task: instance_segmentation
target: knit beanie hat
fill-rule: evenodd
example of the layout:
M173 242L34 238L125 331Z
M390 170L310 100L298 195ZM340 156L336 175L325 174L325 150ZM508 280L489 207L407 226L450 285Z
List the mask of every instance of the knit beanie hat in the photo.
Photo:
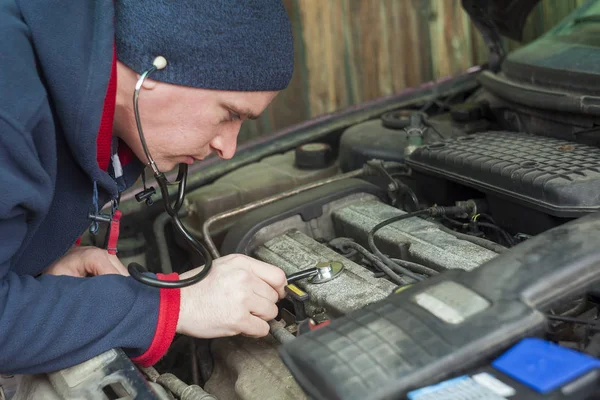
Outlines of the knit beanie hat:
M277 91L285 88L291 79L293 68L293 42L290 23L285 9L280 0L115 0L116 50L118 59L130 68L140 74L150 68L155 57L162 56L167 60L167 67L153 73L152 79L173 84L199 88L240 91Z

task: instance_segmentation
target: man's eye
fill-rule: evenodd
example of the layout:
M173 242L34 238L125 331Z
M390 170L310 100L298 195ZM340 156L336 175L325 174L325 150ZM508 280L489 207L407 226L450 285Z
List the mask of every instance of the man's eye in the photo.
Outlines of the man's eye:
M241 119L241 116L238 114L231 111L230 112L230 121L236 121Z

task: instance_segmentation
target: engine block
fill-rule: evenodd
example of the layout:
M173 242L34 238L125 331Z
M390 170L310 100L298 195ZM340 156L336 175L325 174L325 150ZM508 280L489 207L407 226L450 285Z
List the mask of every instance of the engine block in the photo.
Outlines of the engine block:
M384 277L379 277L356 258L348 258L334 250L329 244L332 240L342 237L351 239L367 248L367 233L377 224L404 212L383 202L377 192L366 181L348 180L312 190L294 198L288 198L246 214L231 230L222 249L223 254L240 252L277 266L290 274L313 267L321 262L338 262L344 265L343 271L335 278L327 282L315 284L305 280L295 283L310 295L305 310L309 316L334 320L379 302L389 297L398 286ZM379 231L375 238L380 249L389 256L408 260L441 272L447 270L472 270L496 257L496 253L465 240L461 240L439 228L436 222L414 217L393 223ZM278 361L277 373L268 368L251 376L239 372L248 370L243 365L256 364L257 360L278 360L277 347L275 343L261 347L260 352L239 341L236 346L222 344L220 339L213 346L219 370L237 382L225 386L235 386L237 398L248 400L262 399L262 394L254 390L242 390L243 382L252 382L256 385L268 386L286 399L305 399L288 370ZM209 385L215 394L227 399L227 394L218 392L217 377Z

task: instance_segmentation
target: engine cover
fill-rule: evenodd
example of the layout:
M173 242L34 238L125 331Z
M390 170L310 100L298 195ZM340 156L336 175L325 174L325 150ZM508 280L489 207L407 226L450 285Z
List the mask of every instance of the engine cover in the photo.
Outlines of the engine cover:
M329 317L337 317L362 308L367 305L383 299L391 294L396 285L385 279L376 278L369 270L345 258L324 245L296 230L292 230L283 235L273 239L256 249L255 256L263 261L279 266L288 274L313 267L320 262L327 262L338 261L344 265L344 270L338 277L326 283L318 284L299 283L311 297L307 310L309 314L314 314L317 309L324 308Z
M379 230L375 236L376 243L383 252L396 257L419 263L437 270L456 269L471 270L496 257L496 253L469 242L459 239L448 233L441 231L436 223L419 218L411 218L406 220L396 222ZM336 229L338 235L352 238L368 248L367 239L369 231L377 224L388 219L405 213L380 201L361 201L335 211L332 215Z
M315 285L306 280L295 283L311 296L305 306L308 316L336 320L386 300L398 286L385 278L378 277L355 258L349 259L328 245L331 240L341 237L350 238L366 247L367 233L378 223L404 212L385 203L381 192L376 186L359 179L350 179L314 189L260 208L243 216L229 232L221 248L221 254L243 253L280 267L288 274L313 267L320 262L341 262L345 267L335 279ZM375 239L380 249L393 257L398 257L422 264L439 271L452 270L469 271L494 258L497 254L467 241L461 240L439 229L437 223L419 218L412 218L391 224L378 232ZM256 381L257 375L250 376L245 372L254 360L240 354L257 354L256 350L240 343L243 350L236 350L237 357L224 350L233 347L229 345L213 349L219 355L218 368L237 378L235 385L239 397L245 400L265 399L262 392L243 390L246 381ZM296 399L295 383L288 370L278 371L276 380L271 370L258 373L273 388L281 388L284 382L288 381L286 390L281 389L281 398ZM272 359L277 353L276 347L261 349L260 360ZM295 393L287 393L291 387Z
M460 183L483 192L493 194L553 216L566 218L579 217L600 210L600 148L557 139L527 134L501 131L476 134L421 147L412 153L407 163L416 171L429 175L434 175Z
M297 283L312 297L307 306L309 313L324 309L327 315L334 318L362 308L387 297L397 285L384 278L378 278L368 269L343 256L327 245L331 240L341 237L350 238L367 248L367 234L376 224L405 212L386 204L377 196L378 190L373 185L358 179L351 179L317 188L248 213L237 222L225 239L222 254L243 253L280 267L288 274L310 268L321 262L341 262L346 269L335 279L324 284ZM375 238L380 249L391 256L422 264L438 271L452 269L471 270L496 257L496 253L440 230L437 223L419 218L412 218L399 221L379 230Z

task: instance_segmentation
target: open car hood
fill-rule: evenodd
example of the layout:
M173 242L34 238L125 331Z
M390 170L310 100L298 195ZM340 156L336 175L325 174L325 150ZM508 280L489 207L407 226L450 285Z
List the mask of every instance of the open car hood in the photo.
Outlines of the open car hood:
M481 33L490 51L490 69L494 70L498 70L501 62L505 54L501 42L501 37L504 36L518 41L522 40L522 32L528 16L540 0L462 0L462 6L469 15L475 25Z

